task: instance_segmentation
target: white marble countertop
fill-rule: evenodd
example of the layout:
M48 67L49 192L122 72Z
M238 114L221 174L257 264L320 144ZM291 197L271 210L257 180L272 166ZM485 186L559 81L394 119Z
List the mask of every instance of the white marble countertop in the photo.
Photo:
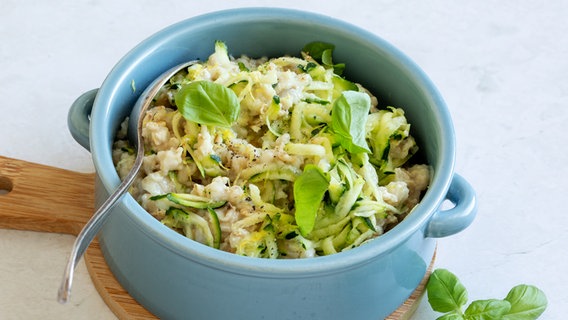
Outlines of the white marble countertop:
M66 123L68 107L81 93L99 86L112 67L128 50L155 31L180 20L214 10L247 6L274 6L307 9L342 19L372 31L401 49L424 69L444 96L452 114L457 137L457 156L456 171L467 179L477 191L479 204L478 216L472 225L460 234L439 240L436 267L448 269L458 275L469 291L470 300L504 297L510 288L519 283L535 284L547 294L550 304L541 319L563 319L568 304L567 277L568 218L563 204L567 196L562 182L568 179L568 36L568 5L562 1L392 1L312 1L169 1L62 0L58 1L2 0L0 17L0 155L82 172L94 171L90 155L71 138ZM0 229L0 319L115 319L95 290L83 262L76 275L72 300L67 306L56 303L56 294L73 236ZM437 316L424 299L413 319L433 319Z

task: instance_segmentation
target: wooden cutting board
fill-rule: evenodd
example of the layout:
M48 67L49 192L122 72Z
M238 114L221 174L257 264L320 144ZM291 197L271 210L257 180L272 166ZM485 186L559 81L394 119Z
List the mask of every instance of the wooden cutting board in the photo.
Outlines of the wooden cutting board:
M94 173L86 174L0 156L0 228L70 234L77 236L94 211ZM88 271L97 290L103 299L119 319L138 319L142 320L158 319L133 299L114 277L103 257L98 241L95 239L88 249L85 254L85 260ZM425 277L407 301L386 319L409 319L416 309L425 290L425 285L430 274L434 262L433 258Z

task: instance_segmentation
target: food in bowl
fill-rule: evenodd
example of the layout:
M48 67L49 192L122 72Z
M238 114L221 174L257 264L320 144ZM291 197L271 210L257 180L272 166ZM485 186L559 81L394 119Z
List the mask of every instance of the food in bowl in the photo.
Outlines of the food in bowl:
M196 241L215 248L245 256L267 258L302 258L333 254L359 246L383 234L407 216L417 204L430 183L430 168L425 164L411 162L418 149L402 108L380 107L377 98L364 87L341 76L345 65L332 61L333 45L315 41L303 47L300 57L286 56L271 58L231 57L224 42L216 41L213 54L206 60L176 74L160 91L145 115L142 135L147 150L141 173L130 189L132 196L154 217L170 228ZM125 120L113 146L113 160L120 177L126 176L134 161L134 152L126 139L127 123Z

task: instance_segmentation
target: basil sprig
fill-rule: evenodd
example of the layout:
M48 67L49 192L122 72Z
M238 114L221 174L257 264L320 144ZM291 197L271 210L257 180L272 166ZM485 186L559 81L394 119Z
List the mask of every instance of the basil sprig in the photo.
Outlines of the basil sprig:
M367 144L365 137L366 133L365 129L371 103L369 95L362 92L352 91L344 91L336 100L332 108L332 115L331 128L342 147L352 153L371 152Z
M222 85L208 81L194 81L182 87L175 96L175 102L178 109L185 119L201 124L206 125L226 127L230 127L237 118L240 110L240 105L236 94L230 89Z
M433 310L445 314L436 319L441 320L509 320L533 320L538 318L545 310L547 306L547 299L544 293L536 287L531 285L519 285L512 288L504 299L475 300L463 311L468 299L467 291L465 287L454 274L447 270L443 269L437 269L430 276L427 286L427 290L428 300Z

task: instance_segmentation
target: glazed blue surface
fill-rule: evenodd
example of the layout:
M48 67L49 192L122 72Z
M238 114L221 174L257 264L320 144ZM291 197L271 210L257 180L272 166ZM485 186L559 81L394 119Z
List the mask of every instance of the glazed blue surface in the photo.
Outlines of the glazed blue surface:
M316 14L285 9L249 8L212 13L177 23L153 35L129 52L111 71L99 90L91 91L78 99L70 110L69 125L75 139L91 151L98 176L96 194L98 206L120 183L111 159L111 146L118 126L130 112L138 96L153 79L170 67L184 61L207 58L212 52L215 39L224 41L233 55L266 56L297 55L305 44L312 41L323 41L335 44L334 60L346 63L346 77L362 84L387 104L392 104L404 109L425 160L435 170L431 186L421 202L407 218L392 230L364 246L339 254L311 259L287 260L267 260L243 257L213 249L192 241L166 228L142 209L130 195L125 196L105 225L100 236L101 245L108 263L116 277L132 296L160 318L217 319L221 318L290 319L377 319L386 317L408 298L423 277L433 256L437 237L447 236L461 231L471 223L476 211L475 194L468 182L454 173L455 141L451 118L443 99L426 75L401 52L377 36L350 24ZM456 204L453 209L442 211L438 209L446 198ZM86 116L90 110L90 129L88 136L84 129L89 122Z

